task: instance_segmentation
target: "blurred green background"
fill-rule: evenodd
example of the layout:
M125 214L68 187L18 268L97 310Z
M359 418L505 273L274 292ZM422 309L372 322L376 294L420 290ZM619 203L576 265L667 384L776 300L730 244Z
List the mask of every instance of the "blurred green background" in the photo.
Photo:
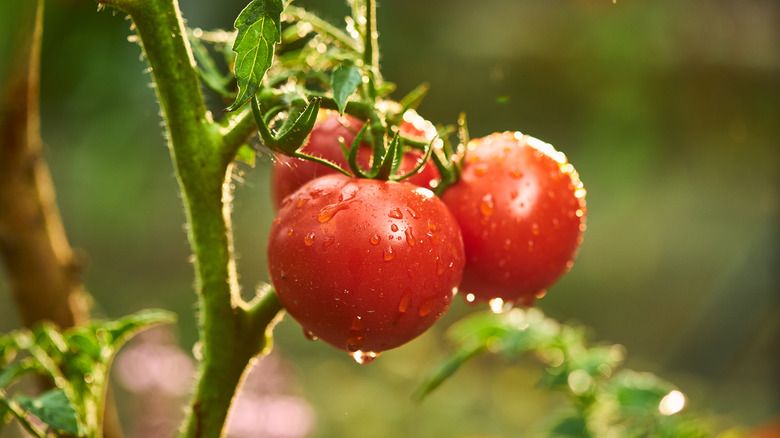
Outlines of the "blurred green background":
M418 112L436 123L453 123L461 110L467 113L472 137L516 129L554 144L576 167L588 190L588 228L577 264L538 304L550 317L591 327L594 340L623 344L628 350L628 367L653 372L675 383L689 396L689 408L724 418L727 425L757 426L780 416L780 67L780 3L774 0L598 0L481 0L388 0L380 2L379 25L383 75L398 85L398 97L424 81L432 88ZM89 258L85 281L96 302L95 314L115 318L146 307L164 307L181 315L174 334L188 352L196 340L191 270L182 209L150 80L122 13L103 10L90 1L48 0L45 21L42 87L43 138L70 242ZM408 400L421 376L447 352L442 330L472 309L459 302L433 331L366 366L357 366L349 357L322 344L307 342L294 322L286 319L277 329L276 352L289 369L294 393L307 398L317 416L313 437L530 437L562 400L535 387L542 371L532 360L513 363L489 356L470 363L420 406ZM267 190L269 163L265 158L254 169L243 165L235 201L235 230L241 280L247 295L266 278L265 239L272 217ZM191 27L228 28L245 3L241 0L206 1L182 0L182 11ZM295 0L339 24L347 10L340 0ZM18 327L5 278L0 274L0 332ZM133 431L133 396L119 388L119 403L125 428ZM12 14L0 15L0 26L11 26ZM218 114L224 103L212 98L213 111Z

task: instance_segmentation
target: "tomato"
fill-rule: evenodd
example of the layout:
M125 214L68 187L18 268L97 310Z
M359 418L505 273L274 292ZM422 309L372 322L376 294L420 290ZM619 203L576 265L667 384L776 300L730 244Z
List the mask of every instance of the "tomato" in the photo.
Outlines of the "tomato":
M429 190L408 183L350 178L340 174L332 174L312 180L284 200L271 229L268 247L268 263L271 279L280 300L290 316L300 323L307 334L353 354L360 361L367 361L380 352L400 346L424 332L447 310L461 278L465 259L459 227L444 203Z
M349 148L363 125L361 120L348 115L340 116L336 111L323 111L320 119L315 125L306 143L300 150L304 153L326 159L348 171L349 167L342 151L340 140ZM316 162L279 155L273 166L271 180L273 206L278 208L282 200L311 179L328 174L337 173L334 169ZM431 141L436 134L434 126L411 110L405 113L400 128L403 135L418 141ZM433 187L440 178L436 166L429 162L421 171L404 180L419 186L429 188ZM399 172L400 175L413 171L422 156L421 151L406 151ZM368 168L372 153L370 145L364 143L358 153L358 163L364 168Z
M568 163L563 153L555 151L551 145L517 132L493 133L469 143L460 181L446 190L442 197L461 226L467 259L461 291L469 301L491 301L499 309L503 303L530 305L571 268L585 229L585 189L572 165Z

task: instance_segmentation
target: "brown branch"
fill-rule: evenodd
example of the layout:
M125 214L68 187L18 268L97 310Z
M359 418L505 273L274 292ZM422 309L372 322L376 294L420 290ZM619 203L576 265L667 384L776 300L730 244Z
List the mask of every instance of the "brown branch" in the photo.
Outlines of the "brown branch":
M42 320L51 320L64 329L86 321L87 315L80 278L81 266L67 240L55 201L54 190L46 161L43 156L38 103L41 41L42 31L42 7L37 7L36 2L27 2L24 17L19 23L20 34L15 45L16 51L0 103L0 256L5 266L14 299L23 324L29 327Z

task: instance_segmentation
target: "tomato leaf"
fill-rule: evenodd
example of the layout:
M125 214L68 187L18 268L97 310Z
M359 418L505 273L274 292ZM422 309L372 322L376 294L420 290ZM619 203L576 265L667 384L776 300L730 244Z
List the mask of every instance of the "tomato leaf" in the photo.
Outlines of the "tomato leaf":
M346 104L349 98L355 91L362 80L360 72L356 66L350 64L348 65L341 65L334 69L331 76L331 85L339 113L343 115Z
M233 26L239 31L232 49L237 55L235 63L235 71L239 91L235 101L227 110L232 111L240 107L248 101L257 91L265 74L272 62L275 43L281 41L281 14L284 8L282 0L252 0L249 4L239 15Z
M298 151L311 131L317 119L321 98L313 98L304 109L297 117L290 127L278 135L274 135L271 131L260 112L260 109L256 99L252 100L253 115L259 130L260 135L265 146L276 152L291 156L295 156Z
M55 429L73 435L81 435L83 428L78 419L77 412L73 407L65 392L59 389L55 389L46 392L35 398L23 396L17 397L17 401L20 407L40 419L41 421Z

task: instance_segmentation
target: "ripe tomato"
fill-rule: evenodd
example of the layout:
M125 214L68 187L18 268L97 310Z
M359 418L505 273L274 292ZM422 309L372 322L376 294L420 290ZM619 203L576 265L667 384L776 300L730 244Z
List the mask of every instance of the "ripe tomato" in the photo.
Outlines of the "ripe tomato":
M461 278L464 261L463 244L458 225L442 201L429 190L408 183L349 178L338 173L312 180L284 200L271 229L268 247L268 263L272 282L285 309L308 333L340 349L350 351L359 362L369 360L379 352L400 346L424 332L447 310Z
M336 111L323 111L320 119L315 125L306 143L300 150L304 153L329 160L345 170L350 169L341 148L340 140L349 148L363 125L361 120L348 115L340 116ZM271 180L273 206L278 208L282 200L311 179L328 174L338 173L334 170L316 162L279 155L273 166ZM403 135L418 141L431 141L436 134L434 126L411 110L405 113L400 128ZM441 178L434 164L428 163L420 172L404 180L427 189L432 187L431 181L437 181ZM414 169L422 155L420 151L408 151L404 155L399 174L402 175ZM372 154L370 145L364 143L358 153L358 163L364 168L368 167Z
M491 304L500 308L502 303L530 305L571 268L585 229L585 189L572 165L567 163L566 157L548 144L517 132L493 133L469 143L460 181L445 191L442 198L461 225L467 259L461 291L469 301L489 301L495 299Z

